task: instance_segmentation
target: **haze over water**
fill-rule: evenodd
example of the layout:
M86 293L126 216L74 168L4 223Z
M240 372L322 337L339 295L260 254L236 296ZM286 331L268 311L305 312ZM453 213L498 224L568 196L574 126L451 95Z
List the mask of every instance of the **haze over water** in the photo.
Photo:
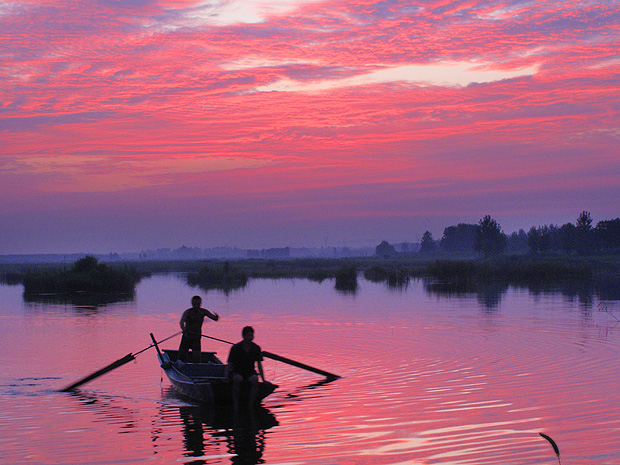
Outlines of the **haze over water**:
M155 276L139 284L135 301L94 308L22 302L21 287L0 286L0 360L3 368L0 380L0 464L33 464L186 463L197 464L263 463L272 464L557 464L552 447L537 434L544 431L560 445L562 464L620 464L620 417L618 357L620 353L620 327L612 315L599 311L597 300L585 303L557 294L531 296L527 291L510 289L491 307L474 296L448 297L427 294L421 281L397 292L361 279L356 295L337 292L329 280L321 284L303 280L252 280L245 289L226 295L216 292L203 293L206 306L222 315L219 323L205 323L204 333L235 342L243 325L254 325L261 348L344 376L336 381L321 385L321 377L278 362L265 361L267 378L280 385L254 423L234 428L226 414L215 414L175 395L161 371L151 348L132 362L86 385L77 394L62 394L55 391L130 352L149 346L149 331L161 339L176 332L181 311L189 305L189 299L196 291L174 276ZM229 346L214 341L203 345L225 357ZM618 301L601 303L619 315ZM177 338L163 345L174 349Z

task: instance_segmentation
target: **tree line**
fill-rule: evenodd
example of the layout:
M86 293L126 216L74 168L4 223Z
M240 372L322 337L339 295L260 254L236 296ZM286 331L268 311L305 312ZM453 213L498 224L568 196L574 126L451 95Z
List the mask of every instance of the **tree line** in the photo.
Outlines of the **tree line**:
M531 227L527 233L522 229L509 235L504 233L499 223L489 215L484 216L477 224L462 224L446 227L440 240L434 240L430 232L426 231L421 238L419 254L430 255L440 252L455 254L477 253L487 257L506 253L521 254L528 253L537 254L556 253L585 255L599 253L620 253L620 218L600 221L594 226L591 214L583 210L574 223L567 223L560 226L551 224ZM398 255L395 248L384 240L376 249L376 256L391 257Z

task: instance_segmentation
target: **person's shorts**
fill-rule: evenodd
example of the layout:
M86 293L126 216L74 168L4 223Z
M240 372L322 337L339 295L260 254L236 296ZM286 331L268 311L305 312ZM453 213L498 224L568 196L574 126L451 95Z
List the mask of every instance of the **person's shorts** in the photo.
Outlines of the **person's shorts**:
M255 375L258 376L258 373L255 371L244 373L233 371L230 375L231 379L237 374L241 376L243 379L243 381L248 381L251 377Z
M192 349L192 351L200 352L201 350L201 341L200 339L188 338L184 336L183 336L179 347L179 351L181 352Z

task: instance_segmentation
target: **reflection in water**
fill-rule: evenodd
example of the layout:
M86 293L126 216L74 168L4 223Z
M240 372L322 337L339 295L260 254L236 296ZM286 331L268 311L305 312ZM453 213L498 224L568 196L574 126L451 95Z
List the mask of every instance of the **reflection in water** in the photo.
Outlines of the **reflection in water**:
M163 404L159 410L159 416L163 424L173 421L177 415L180 420L185 454L189 459L182 463L196 465L203 465L211 462L211 458L222 456L222 448L233 464L251 465L264 463L263 456L266 444L266 430L278 425L276 418L268 409L262 406L252 410L243 410L236 415L228 409L205 405L190 405L185 403L178 405ZM165 397L177 403L180 399L174 390L165 391ZM153 435L153 442L157 445L160 434L154 430Z
M479 283L475 284L471 282L461 281L442 282L428 279L423 279L425 291L430 295L436 295L451 298L461 298L471 295L475 295L478 301L486 311L495 311L499 306L502 300L502 296L510 289L508 284L499 282Z
M474 295L482 306L488 310L494 310L500 306L503 296L508 292L510 288L527 290L534 297L546 295L560 294L571 301L576 300L583 308L591 308L597 298L601 300L620 300L620 282L616 279L607 278L606 280L587 281L582 279L566 280L551 283L542 281L531 281L526 283L512 284L505 281L493 280L482 282L477 282L465 280L441 281L425 278L423 282L425 291L430 295L436 295L451 298L459 298Z
M38 294L30 294L24 293L23 298L25 303L37 303L63 305L71 305L77 308L81 308L96 309L110 305L119 303L135 301L135 292L131 293L86 293L66 294L62 293Z
M168 334L178 323L179 303L194 292L175 277L159 277L141 282L135 304L120 304L88 315L43 304L23 305L21 291L0 285L0 361L3 368L0 383L0 463L86 463L96 465L116 463L182 463L220 465L265 463L306 465L343 464L442 464L529 465L555 462L552 449L538 435L542 431L555 438L563 453L562 463L587 465L620 464L620 440L617 432L620 407L616 393L620 380L617 364L620 345L620 302L595 300L590 309L582 297L568 298L560 293L537 296L514 287L456 288L466 299L437 298L440 290L427 291L420 281L412 280L405 291L390 292L383 283L362 283L355 298L345 298L333 290L333 282L255 280L246 290L226 298L218 292L209 296L212 307L228 310L217 326L217 335L229 340L247 322L260 327L265 346L345 376L330 383L285 364L267 361L266 372L281 387L265 401L267 419L235 421L227 415L219 415L161 392L162 377L154 353L105 376L71 396L54 391L95 368L110 362L109 349L120 355L144 344L134 339L149 333Z

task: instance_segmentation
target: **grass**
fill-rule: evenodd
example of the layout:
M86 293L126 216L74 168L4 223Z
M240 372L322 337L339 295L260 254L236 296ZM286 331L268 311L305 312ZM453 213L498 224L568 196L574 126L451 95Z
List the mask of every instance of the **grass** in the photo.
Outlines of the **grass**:
M69 268L51 267L31 270L24 272L22 280L25 296L32 296L46 294L66 294L71 295L83 293L97 294L118 293L133 294L136 285L142 276L131 266L125 265L118 267L113 267L105 264L99 263L95 257L88 256L77 261Z
M597 294L612 299L620 298L620 255L582 257L559 255L537 256L525 255L499 256L492 259L468 258L452 259L414 256L389 259L370 257L342 259L248 259L223 262L214 260L196 261L135 262L117 266L94 263L83 263L84 268L80 272L56 265L42 266L33 271L24 266L14 265L0 267L0 280L6 284L23 283L27 293L132 291L141 276L157 273L187 273L188 284L207 289L232 289L242 287L252 278L284 279L300 278L319 281L335 279L337 289L354 290L357 286L357 274L363 273L364 278L373 282L383 282L392 289L406 286L411 278L423 278L434 286L442 286L449 292L468 292L475 288L502 289L509 285L525 287L537 292L552 286L559 287L568 294L581 294L584 287L593 288Z

